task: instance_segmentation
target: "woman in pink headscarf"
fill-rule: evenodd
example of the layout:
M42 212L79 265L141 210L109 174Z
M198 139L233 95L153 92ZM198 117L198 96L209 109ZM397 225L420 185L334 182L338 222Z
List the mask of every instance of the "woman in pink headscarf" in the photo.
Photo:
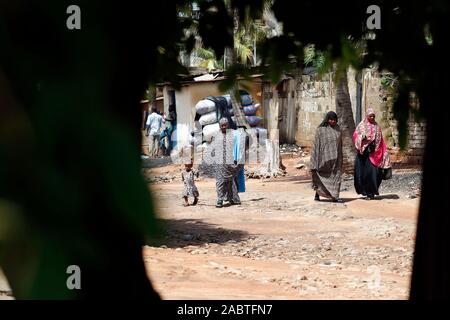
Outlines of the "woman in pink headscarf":
M366 199L374 199L375 195L379 195L378 189L383 179L390 178L385 176L386 170L390 170L391 166L387 147L384 141L381 129L375 120L375 114L373 109L369 108L366 113L366 117L357 127L353 135L353 140L358 153L355 161L354 184L357 193L368 197Z

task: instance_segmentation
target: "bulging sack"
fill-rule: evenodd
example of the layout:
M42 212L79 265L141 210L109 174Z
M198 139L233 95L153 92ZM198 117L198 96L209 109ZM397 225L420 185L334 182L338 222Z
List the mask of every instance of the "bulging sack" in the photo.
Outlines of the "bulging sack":
M248 106L253 104L253 100L251 96L248 94L243 94L240 96L241 100L241 105L244 106Z
M262 120L262 118L257 116L246 116L246 118L248 122L251 127L256 127Z
M204 99L205 100L201 100L196 104L195 109L196 107L196 111L199 115L203 115L210 112L215 111L216 107L214 102L210 100Z
M260 104L256 104L252 105L243 107L243 110L245 115L250 116L256 115L257 111L260 106Z
M210 142L215 134L220 131L220 128L219 123L215 123L215 124L208 125L203 128L203 141Z
M207 113L201 116L199 120L200 125L204 126L216 123L217 122L217 118L216 111L212 111L212 112Z

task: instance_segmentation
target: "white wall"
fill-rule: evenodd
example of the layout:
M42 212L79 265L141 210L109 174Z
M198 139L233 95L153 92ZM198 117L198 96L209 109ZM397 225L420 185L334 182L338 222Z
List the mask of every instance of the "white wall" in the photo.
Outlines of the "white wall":
M176 107L177 115L177 145L181 147L189 142L189 135L193 128L193 124L195 117L195 108L193 108L191 95L189 87L182 87L180 91L175 92Z

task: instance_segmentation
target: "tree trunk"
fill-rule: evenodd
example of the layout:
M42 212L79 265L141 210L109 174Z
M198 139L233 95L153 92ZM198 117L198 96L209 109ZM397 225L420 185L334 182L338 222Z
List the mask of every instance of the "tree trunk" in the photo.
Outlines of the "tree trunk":
M354 161L356 156L356 152L353 141L352 136L355 129L355 125L349 92L348 87L348 83L347 74L343 73L338 82L336 90L336 112L338 115L338 122L342 132L343 142L343 169L345 173L352 173L354 169Z
M272 178L285 175L285 168L282 162L280 154L279 145L279 133L277 129L273 129L270 133L266 140L264 145L258 146L259 151L258 158L263 159L261 167L260 167L254 172L255 176L263 178Z
M277 140L266 139L266 157L265 162L264 162L266 166L263 169L261 173L267 177L275 177L279 175L280 171L280 162L279 141Z
M442 108L438 107L447 104L449 82L448 75L450 71L448 65L444 65L438 72L432 70L423 77L427 79L423 91L419 94L421 104L424 108L427 123L426 128L427 133L425 158L424 159L422 188L416 239L410 297L413 300L448 300L450 296L450 252L448 235L450 226L450 203L446 198L450 192L450 184L448 183L450 176L446 162L450 155L446 138L448 134L448 128L445 122L450 116L450 109L446 107ZM434 57L436 62L446 58L445 51L441 51L443 55ZM446 30L444 27L439 30Z

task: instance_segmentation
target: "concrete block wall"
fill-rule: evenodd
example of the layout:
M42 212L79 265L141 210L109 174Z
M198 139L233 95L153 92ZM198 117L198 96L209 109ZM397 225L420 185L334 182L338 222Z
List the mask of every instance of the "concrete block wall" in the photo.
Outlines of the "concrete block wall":
M315 132L317 127L323 119L324 114L330 110L335 110L335 88L330 74L326 74L323 78L319 79L316 75L304 75L301 80L299 98L300 96L296 139L297 144L303 147L311 147L314 142Z
M316 75L306 75L302 76L302 80L300 86L299 100L298 117L296 137L296 144L304 147L309 147L313 146L316 129L323 119L325 114L329 111L336 111L336 87L334 82L332 73L327 73L321 79ZM356 94L357 84L355 78L356 72L350 69L347 74L350 96L352 103L353 114L356 115Z

